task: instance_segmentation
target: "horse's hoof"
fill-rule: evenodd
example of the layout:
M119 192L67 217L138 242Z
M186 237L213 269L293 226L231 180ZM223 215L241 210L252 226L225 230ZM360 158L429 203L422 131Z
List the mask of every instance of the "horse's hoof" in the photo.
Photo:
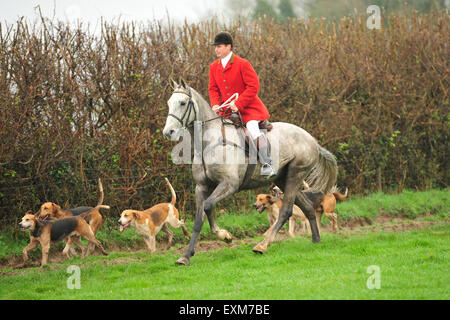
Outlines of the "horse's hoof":
M263 244L258 244L251 250L256 253L263 254L267 252L267 247L262 245Z
M232 238L231 234L227 231L223 229L222 229L217 232L217 237L221 240L227 243L231 243L232 242Z
M185 257L183 257L179 258L176 262L176 264L180 265L184 265L188 266L190 265L190 261L189 259Z

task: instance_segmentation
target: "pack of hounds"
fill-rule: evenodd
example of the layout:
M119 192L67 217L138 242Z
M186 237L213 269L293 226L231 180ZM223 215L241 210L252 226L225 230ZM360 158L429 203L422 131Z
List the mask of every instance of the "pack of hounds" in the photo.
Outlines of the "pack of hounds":
M99 209L111 209L108 205L103 205L104 193L102 184L99 178L100 198L96 207L83 206L70 209L62 209L59 205L52 202L45 202L35 214L26 213L19 224L22 231L30 230L30 242L23 250L23 266L29 261L28 251L34 249L40 244L42 251L41 265L47 265L48 257L51 244L61 241L67 241L62 253L69 259L76 253L73 243L81 249L81 259L92 253L96 245L104 255L109 255L95 235L103 224L103 218ZM153 254L156 250L156 236L162 229L168 236L166 250L174 244L173 233L168 227L181 228L186 237L191 236L180 218L179 211L175 206L176 200L176 194L169 180L164 178L170 190L172 198L170 203L160 203L142 211L130 209L123 210L118 221L121 231L130 226L134 227L137 233L143 237L148 249ZM328 194L318 191L306 190L310 188L303 181L304 193L314 205L319 231L322 214L324 214L331 220L334 232L338 232L337 216L335 212L336 200L346 200L348 189L343 196L336 190ZM268 233L276 221L282 204L283 193L276 185L269 194L258 194L254 206L259 213L267 211L270 227L264 235ZM308 220L299 207L294 204L293 213L289 221L289 228L288 235L293 238L298 226L297 221L301 224L301 232L311 233ZM88 241L88 246L84 247L80 240L80 236Z

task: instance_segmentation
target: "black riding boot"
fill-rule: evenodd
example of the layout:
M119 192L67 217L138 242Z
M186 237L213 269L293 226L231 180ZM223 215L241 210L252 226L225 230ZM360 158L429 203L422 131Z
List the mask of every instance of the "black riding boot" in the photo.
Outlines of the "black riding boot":
M271 176L275 175L275 172L273 168L273 163L271 158L270 149L269 142L268 144L267 137L263 134L262 134L255 140L255 144L258 148L258 152L259 160L262 166L261 169L261 175L267 176Z

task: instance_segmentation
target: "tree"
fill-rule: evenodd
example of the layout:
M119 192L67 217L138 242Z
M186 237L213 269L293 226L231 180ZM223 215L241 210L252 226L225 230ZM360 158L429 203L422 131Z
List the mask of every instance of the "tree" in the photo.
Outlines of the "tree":
M225 15L226 15L232 18L237 18L235 17L242 16L247 17L251 15L252 15L254 8L254 1L231 0L230 0L226 0L225 5L224 11Z
M297 17L293 9L293 7L290 0L280 0L278 8L279 10L279 19L282 20L286 20L289 18L295 18Z
M405 0L401 1L395 0L332 0L334 1L326 0L305 0L307 9L312 17L324 17L330 19L334 18L339 19L345 16L353 15L355 8L358 13L365 13L368 6L371 5L378 5L379 7L384 9L387 15L394 12L404 11L405 5L408 10L416 10L420 13L426 13L434 10L445 9L446 7L445 0Z
M275 10L270 3L266 0L256 0L256 4L253 13L253 18L256 19L260 16L265 16L270 17L277 18L278 16Z

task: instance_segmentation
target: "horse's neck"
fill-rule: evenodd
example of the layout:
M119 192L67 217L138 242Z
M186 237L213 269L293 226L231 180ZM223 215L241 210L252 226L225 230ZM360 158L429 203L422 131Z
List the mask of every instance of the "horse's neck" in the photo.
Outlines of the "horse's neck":
M197 116L197 120L200 121L204 121L212 119L216 117L217 117L217 115L212 109L206 101L199 93L192 89L191 89L195 98L195 101L198 109ZM207 121L210 122L217 122L213 120L214 121Z
M195 102L197 110L197 121L202 121L202 135L204 139L206 132L207 136L211 139L217 138L221 137L222 133L222 124L221 120L206 101L199 93L192 89L193 95ZM194 138L194 133L193 135L194 128L190 128L192 138Z

